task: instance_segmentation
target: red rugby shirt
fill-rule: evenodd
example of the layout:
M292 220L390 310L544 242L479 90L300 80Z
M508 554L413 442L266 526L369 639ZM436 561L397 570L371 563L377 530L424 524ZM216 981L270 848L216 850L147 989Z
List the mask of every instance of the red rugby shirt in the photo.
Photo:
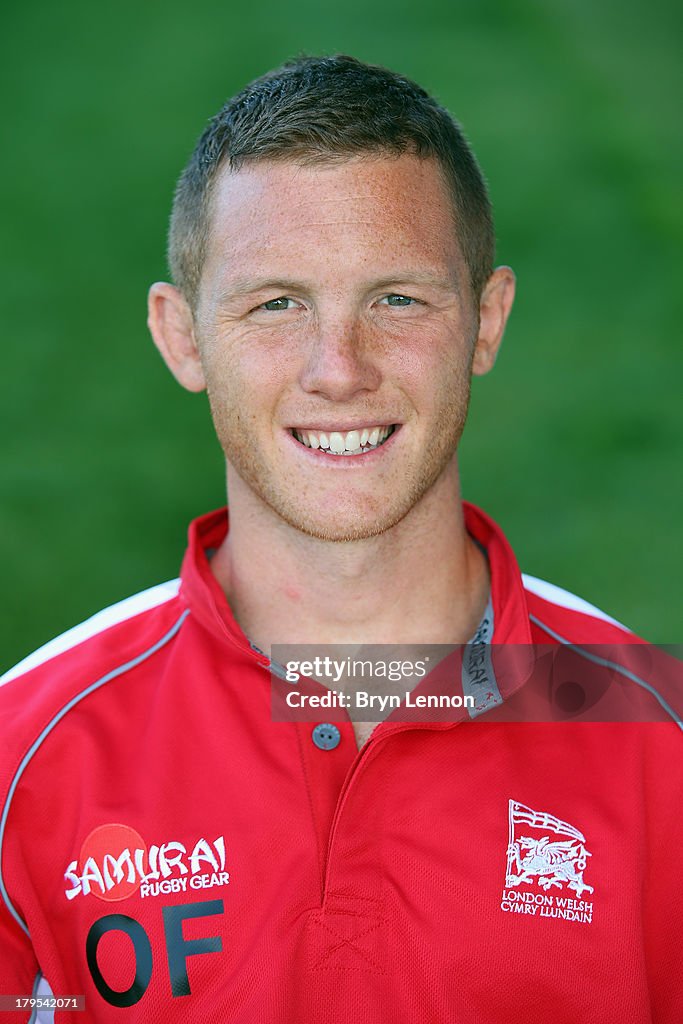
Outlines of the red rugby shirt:
M181 578L124 601L43 648L5 676L0 691L0 870L0 993L85 995L86 1013L58 1011L55 1020L256 1024L442 1024L578 1024L679 1024L683 1018L681 851L683 847L683 732L675 720L644 723L505 723L485 714L473 722L382 722L359 753L350 722L339 722L339 743L326 751L313 742L313 722L273 722L267 661L250 648L210 570L204 549L218 547L227 527L223 512L193 522ZM636 641L628 631L581 600L541 581L524 578L501 531L481 511L466 505L467 530L486 548L492 574L493 644L557 643L622 645ZM657 696L658 652L652 652L650 678L640 681ZM29 1020L28 1010L0 1020Z

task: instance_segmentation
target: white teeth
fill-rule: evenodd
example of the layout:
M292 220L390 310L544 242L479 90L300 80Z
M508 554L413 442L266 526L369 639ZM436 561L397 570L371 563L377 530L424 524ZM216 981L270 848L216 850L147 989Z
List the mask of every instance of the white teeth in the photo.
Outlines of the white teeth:
M340 432L332 432L329 437L329 442L330 450L336 454L341 454L346 449L344 437Z
M328 434L324 432L315 432L311 430L293 430L294 437L305 446L315 449L324 449L335 455L356 455L372 450L385 441L392 431L392 426L359 428L343 433L339 431L333 431Z

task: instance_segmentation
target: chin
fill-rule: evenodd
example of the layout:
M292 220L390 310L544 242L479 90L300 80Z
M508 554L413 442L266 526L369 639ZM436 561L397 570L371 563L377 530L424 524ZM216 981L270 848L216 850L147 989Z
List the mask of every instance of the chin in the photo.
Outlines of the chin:
M347 525L339 524L332 525L303 522L297 522L291 519L288 524L308 536L325 542L340 543L356 542L378 536L388 531L396 523L376 523L368 524L367 522Z
M290 508L278 508L271 506L272 510L291 527L308 536L325 542L344 543L365 540L382 535L398 524L409 513L411 505L403 509L383 509L381 515L374 515L358 510L349 510L344 514L340 511L333 515L311 515L310 510L297 510Z

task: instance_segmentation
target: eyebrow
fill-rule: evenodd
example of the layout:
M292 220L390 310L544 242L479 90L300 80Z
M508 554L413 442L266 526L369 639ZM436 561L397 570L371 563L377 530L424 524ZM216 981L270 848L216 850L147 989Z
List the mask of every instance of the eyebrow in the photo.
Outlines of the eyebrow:
M372 282L371 289L387 287L397 283L401 283L425 285L437 288L443 290L458 290L458 283L455 275L451 278L442 277L437 275L426 272L412 271L408 270L382 278L376 280Z
M312 282L303 279L275 278L265 278L239 278L233 281L222 291L219 302L223 304L239 297L267 290L276 290L285 294L290 291L312 291L316 288ZM430 286L445 291L459 292L458 282L455 276L450 279L433 274L410 270L405 270L374 280L368 283L366 290L371 291L404 283Z
M244 278L235 280L225 287L220 296L220 301L226 301L240 296L270 289L286 291L303 289L308 291L312 287L311 283L303 280L280 278Z

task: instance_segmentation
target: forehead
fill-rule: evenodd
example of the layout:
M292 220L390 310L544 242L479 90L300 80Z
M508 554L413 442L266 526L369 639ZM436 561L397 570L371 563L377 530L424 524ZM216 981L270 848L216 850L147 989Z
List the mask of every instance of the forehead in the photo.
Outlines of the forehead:
M407 154L398 157L364 156L306 165L289 161L260 161L245 164L239 171L221 170L214 187L210 209L209 233L204 272L209 277L266 268L291 273L299 265L315 260L319 268L344 265L348 274L365 266L369 272L390 272L391 264L429 265L435 269L455 268L460 262L453 205L439 163Z

